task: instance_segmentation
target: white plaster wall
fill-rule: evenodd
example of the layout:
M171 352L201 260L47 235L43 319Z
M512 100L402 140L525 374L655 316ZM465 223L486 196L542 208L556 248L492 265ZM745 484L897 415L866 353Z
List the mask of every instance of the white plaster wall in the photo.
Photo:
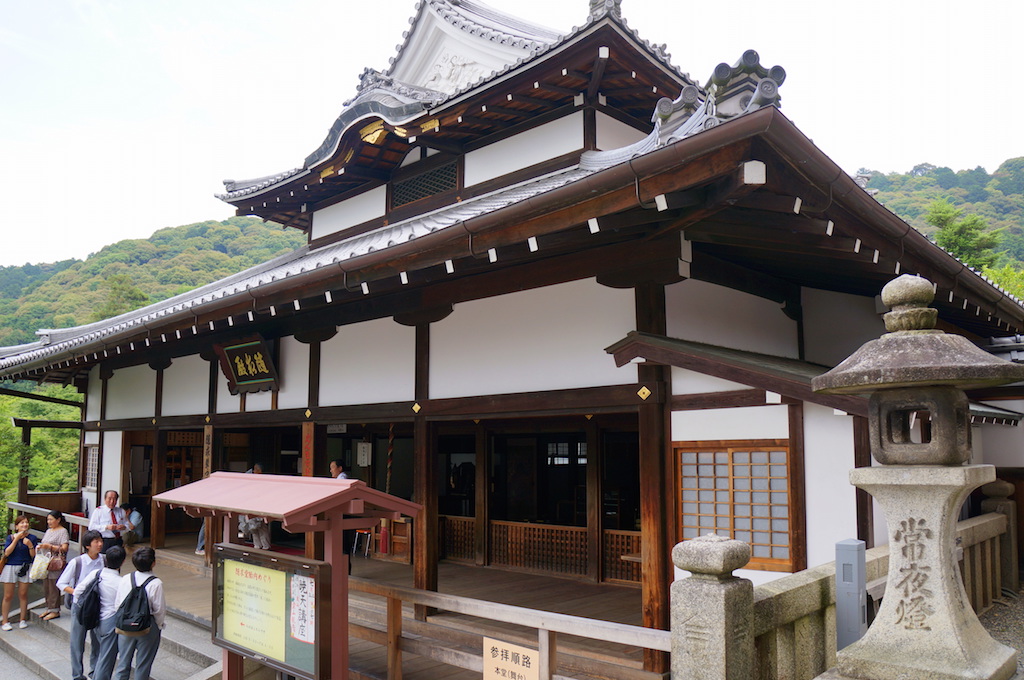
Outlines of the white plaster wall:
M877 309L874 297L865 297L808 288L803 288L801 293L804 319L805 360L829 366L835 366L866 342L876 338L885 332L884 323Z
M596 141L598 150L607 150L620 148L634 143L646 137L645 133L639 130L605 114L598 112L596 119Z
M991 424L975 427L972 432L973 446L973 462L990 464L1000 467L1024 467L1024 423L1013 426ZM1024 400L991 401L990 405L1000 408L1018 412L1024 412Z
M246 412L269 411L272 406L272 391L268 390L254 393L248 393L246 396Z
M671 366L672 388L673 394L682 395L750 389L750 386L744 384L722 379L686 369Z
M671 429L673 441L736 440L761 439L789 439L788 408L785 404L767 406L681 411L671 413Z
M220 368L217 373L218 384L216 401L217 407L217 413L236 413L240 412L240 395L232 395L229 390L228 381Z
M798 357L797 324L785 315L778 303L720 286L692 279L688 279L666 287L667 333L672 337L731 348L793 358Z
M113 489L118 491L120 495L124 495L121 485L122 475L122 454L123 432L119 431L108 431L102 433L103 447L100 486L97 490L97 495L102 495L106 490Z
M340 327L336 336L322 344L320 372L320 406L328 406L409 401L415 398L415 328L401 325L387 318Z
M206 413L208 406L209 382L209 363L196 354L173 359L171 366L164 370L162 409L162 416L174 416Z
M854 466L853 417L835 415L833 409L805 402L804 410L805 453L804 457L807 543L807 568L833 561L835 557L834 545L837 541L857 537L856 490L849 482L849 472Z
M83 436L83 445L95 445L99 443L100 439L100 432L93 430L91 431L86 431Z
M87 405L86 412L86 420L91 421L99 420L101 411L102 381L101 382L99 367L95 366L88 373Z
M280 388L278 396L278 405L279 409L300 408L308 407L309 361L309 345L301 343L289 336L281 339L280 344L278 372L280 380Z
M387 190L385 186L380 186L338 203L314 212L312 220L311 237L314 240L385 215Z
M106 416L107 420L128 418L151 417L155 415L156 384L156 371L144 364L116 370L108 382Z
M465 157L465 186L470 186L584 148L583 127L583 112L576 112L567 116L469 153Z
M618 368L604 349L635 328L634 297L632 291L607 288L588 279L459 304L449 317L431 326L430 361L430 398L438 398L576 388L633 383L637 380L636 366L631 364Z

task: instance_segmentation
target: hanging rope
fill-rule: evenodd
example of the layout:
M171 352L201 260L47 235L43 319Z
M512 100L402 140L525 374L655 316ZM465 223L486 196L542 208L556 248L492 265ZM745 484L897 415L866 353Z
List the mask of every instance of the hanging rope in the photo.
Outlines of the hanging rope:
M390 423L388 431L388 442L386 466L386 475L385 492L390 494L391 488L394 442L394 423Z

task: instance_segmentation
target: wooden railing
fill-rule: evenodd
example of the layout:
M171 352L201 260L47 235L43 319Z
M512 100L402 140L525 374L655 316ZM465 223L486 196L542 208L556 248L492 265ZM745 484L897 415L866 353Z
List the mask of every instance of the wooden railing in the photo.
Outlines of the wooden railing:
M458 516L442 515L439 519L439 530L440 554L441 558L456 561L473 563L475 559L475 518Z
M755 638L755 679L760 680L811 680L836 663L835 606L835 563L829 563L755 587L754 600L753 634ZM962 574L971 605L979 612L991 605L991 599L999 593L999 554L998 537L1006 531L1008 523L1005 514L991 513L958 523L957 540L964 553ZM869 583L887 577L889 557L888 545L866 551L866 578Z
M625 583L640 583L640 565L639 561L623 560L623 556L639 555L641 548L641 533L637 531L611 530L604 530L603 535L603 573L605 581Z
M588 545L587 528L501 521L491 521L491 564L520 569L575 576L587 576Z
M508 628L509 624L527 629L529 640L513 639L507 641L536 647L540 680L570 680L559 673L582 673L599 677L624 678L631 680L661 680L664 676L610 660L608 654L590 656L579 654L559 645L559 636L567 636L643 649L671 651L670 632L531 609L510 605L383 584L359 578L349 578L350 591L386 598L386 607L380 616L367 615L355 622L350 618L349 634L387 647L387 680L400 680L402 676L402 653L407 652L475 672L484 671L483 634L476 631L469 633L432 622L403 617L403 605L417 605L469 616L483 620L477 630L487 628L489 623L502 624L502 637L520 637ZM355 678L361 677L357 663L352 663L351 675Z
M41 532L45 530L45 519L51 509L32 505L10 501L7 505L9 510L14 515L38 516L44 519L42 523L37 522ZM89 517L80 517L68 514L64 514L64 519L72 539L80 540L80 535L87 530L89 522Z

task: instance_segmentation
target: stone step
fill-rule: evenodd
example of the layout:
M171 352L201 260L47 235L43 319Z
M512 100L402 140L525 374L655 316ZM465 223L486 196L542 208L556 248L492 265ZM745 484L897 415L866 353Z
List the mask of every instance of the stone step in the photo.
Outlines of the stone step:
M0 668L3 668L3 676L6 678L15 678L19 680L44 680L44 677L22 664L15 658L0 649Z
M11 657L31 673L44 680L63 680L71 676L69 649L71 614L65 610L59 618L44 622L37 614L43 612L41 600L30 605L38 611L31 612L30 625L25 629L14 628L11 632L0 632L0 653ZM220 676L220 650L210 642L208 629L168 616L152 674L153 680L211 680ZM87 636L85 659L87 667L90 644ZM22 677L18 675L10 675L4 670L3 677ZM21 620L17 614L12 613L11 620Z

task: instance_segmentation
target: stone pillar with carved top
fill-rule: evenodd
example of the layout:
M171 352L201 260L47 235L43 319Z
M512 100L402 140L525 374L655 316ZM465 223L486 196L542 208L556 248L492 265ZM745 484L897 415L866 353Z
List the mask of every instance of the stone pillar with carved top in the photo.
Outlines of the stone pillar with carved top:
M959 510L970 491L996 478L992 465L967 465L971 452L969 405L963 390L1024 379L1024 366L1003 361L977 348L964 338L934 329L938 311L929 307L935 293L931 283L919 277L904 275L889 283L882 291L883 301L892 311L885 315L887 333L861 347L841 364L811 382L816 391L837 394L868 394L872 455L880 465L851 470L850 483L869 492L883 509L888 522L889 566L884 600L875 621L862 639L837 653L837 666L819 677L834 680L851 677L861 680L1007 680L1016 672L1016 652L990 638L969 604L955 556L955 529Z
M749 680L752 676L754 647L751 632L753 604L753 587L751 581L734 576L732 572L745 566L750 560L750 545L715 534L710 534L677 544L672 551L672 558L678 568L691 572L691 577L675 581L671 586L672 677L689 680Z

